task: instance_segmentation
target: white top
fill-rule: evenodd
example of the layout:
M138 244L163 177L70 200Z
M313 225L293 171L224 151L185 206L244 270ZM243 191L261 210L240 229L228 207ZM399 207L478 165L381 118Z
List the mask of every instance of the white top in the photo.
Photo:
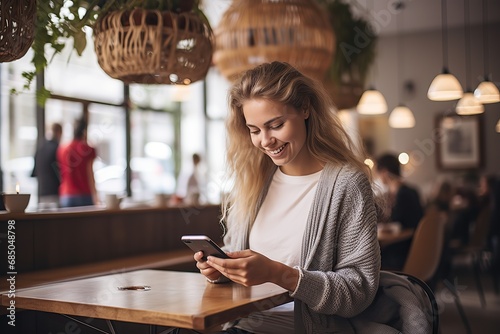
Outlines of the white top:
M249 245L252 250L263 254L270 259L281 262L289 266L298 266L300 257L302 240L308 216L321 171L316 173L304 176L291 176L285 174L278 168L274 176L265 199L260 209L250 232Z
M274 175L267 194L250 232L249 241L250 249L262 254L271 259L293 267L299 265L301 250L302 238L306 227L307 219L320 176L321 171L305 176L291 176L285 174L278 168ZM293 311L293 302L291 302L260 313L254 313L239 322L237 327L253 332L278 334L283 333L292 333L294 328Z

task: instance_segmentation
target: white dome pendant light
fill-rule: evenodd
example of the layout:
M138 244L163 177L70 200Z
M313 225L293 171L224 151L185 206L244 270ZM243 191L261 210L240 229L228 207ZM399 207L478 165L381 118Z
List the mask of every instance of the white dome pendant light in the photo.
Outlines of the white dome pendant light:
M464 3L465 27L465 43L466 41L465 49L466 71L465 75L466 77L466 91L462 98L458 102L456 108L456 113L460 115L471 115L480 114L484 112L484 107L474 95L470 87L470 66L471 68L470 59L470 39L469 8L469 0L465 0Z
M442 44L443 66L442 73L436 76L431 83L427 93L428 99L435 101L449 101L461 98L463 94L463 90L457 78L449 72L447 63L448 59L447 38L447 17L446 0L441 0L442 28Z
M415 125L415 118L411 110L400 102L398 106L391 112L388 122L390 127L395 128L413 128ZM401 11L396 19L397 19L396 23L398 27L397 46L398 85L399 97L402 100L402 83L399 82L403 72L403 55L402 48L401 33L399 30L399 17L404 9L404 5L403 1L400 1L395 4L395 9Z
M484 79L477 87L474 92L474 96L483 104L496 103L500 102L500 93L498 88L491 80L489 73L489 55L488 48L489 44L487 22L487 15L488 11L487 6L487 1L483 0L483 20L482 24L483 36L483 53L484 75Z

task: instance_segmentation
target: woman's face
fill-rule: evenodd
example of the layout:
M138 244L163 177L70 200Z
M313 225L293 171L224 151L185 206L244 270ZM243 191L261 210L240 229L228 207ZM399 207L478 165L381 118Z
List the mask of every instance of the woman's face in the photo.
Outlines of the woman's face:
M307 135L305 121L309 116L309 111L298 111L292 107L275 102L263 99L253 99L243 103L243 112L253 145L269 156L278 167L279 165L283 173L290 175L307 175L319 170L317 164L310 154L305 144Z

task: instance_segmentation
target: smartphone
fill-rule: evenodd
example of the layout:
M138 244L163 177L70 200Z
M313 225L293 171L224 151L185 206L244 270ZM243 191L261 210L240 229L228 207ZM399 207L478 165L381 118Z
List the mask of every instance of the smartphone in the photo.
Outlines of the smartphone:
M207 236L203 235L184 235L181 239L185 244L195 252L201 251L205 254L202 259L205 261L207 260L207 256L213 256L221 258L229 258L225 252L213 241Z

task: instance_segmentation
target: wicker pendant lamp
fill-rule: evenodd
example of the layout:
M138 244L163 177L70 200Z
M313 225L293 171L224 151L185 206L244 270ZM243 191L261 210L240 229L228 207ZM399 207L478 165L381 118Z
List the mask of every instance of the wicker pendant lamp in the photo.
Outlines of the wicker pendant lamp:
M306 75L322 80L333 58L335 46L335 36L326 14L314 0L234 0L222 17L215 31L216 47L214 55L214 63L225 77L232 81L241 73L262 63L278 60L290 63Z
M214 40L213 33L208 22L193 11L189 11L178 13L171 11L136 8L131 11L127 10L119 10L110 13L98 21L94 29L94 43L99 65L109 75L126 83L161 84L182 84L186 85L204 78L211 64Z
M0 62L8 62L16 60L24 56L33 43L34 37L34 31L36 16L36 0L0 0Z

